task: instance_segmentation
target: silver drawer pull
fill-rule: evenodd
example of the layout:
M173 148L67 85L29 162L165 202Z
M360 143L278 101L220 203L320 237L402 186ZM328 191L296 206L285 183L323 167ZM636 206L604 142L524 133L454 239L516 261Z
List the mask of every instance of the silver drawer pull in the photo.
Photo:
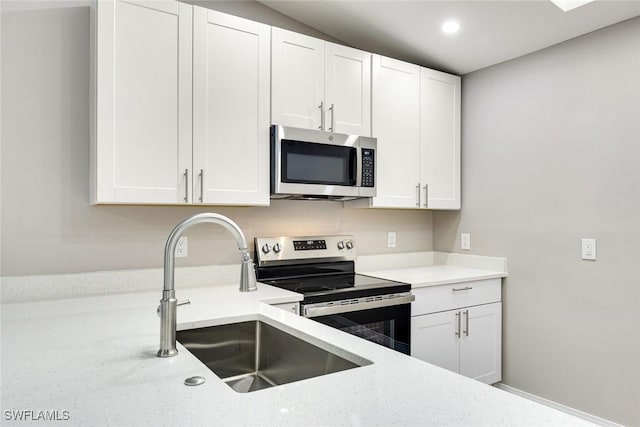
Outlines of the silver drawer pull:
M471 290L474 288L472 287L466 287L462 288L454 288L453 287L452 292L458 292Z

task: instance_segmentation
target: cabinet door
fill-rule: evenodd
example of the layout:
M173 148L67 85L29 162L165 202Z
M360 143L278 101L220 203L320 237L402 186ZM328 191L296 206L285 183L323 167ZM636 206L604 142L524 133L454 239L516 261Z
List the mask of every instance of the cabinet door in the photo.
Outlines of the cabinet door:
M458 335L460 318L457 310L411 317L411 356L436 365L457 373L459 372L459 340Z
M366 136L371 136L371 54L347 47L327 42L325 46L325 106L327 110L326 123L326 130L333 132Z
M323 129L324 107L323 101L324 95L324 41L278 28L272 28L272 110L271 122L275 124L310 129Z
M461 83L460 77L424 68L421 71L421 127L420 131L421 139L421 182L423 186L422 205L431 209L460 209L461 204L460 187L460 117Z
M377 197L372 200L372 207L414 208L418 207L419 161L419 144L420 140L419 129L420 67L377 55L372 55L372 136L378 139L377 168Z
M97 203L182 203L191 201L188 189L191 172L192 37L192 6L172 1L124 1L116 0L97 3L96 124L92 155L92 202Z
M501 329L502 320L501 307L501 302L485 305L472 307L462 310L462 336L460 342L460 374L467 376L488 384L492 384L501 380Z
M202 8L194 7L194 79L193 83L194 103L194 203L234 205L266 205L269 201L269 134L270 28L265 25Z

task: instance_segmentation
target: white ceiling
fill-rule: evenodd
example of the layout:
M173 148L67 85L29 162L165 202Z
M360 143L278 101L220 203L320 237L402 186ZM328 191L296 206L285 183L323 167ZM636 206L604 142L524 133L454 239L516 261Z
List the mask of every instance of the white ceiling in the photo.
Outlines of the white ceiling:
M422 0L407 1L391 0L363 1L347 0L259 0L263 4L351 46L448 72L461 75L541 49L627 19L640 15L640 0L598 0L565 13L548 0L528 0L492 1L478 0L450 1ZM451 19L458 20L462 29L455 35L445 35L441 30L442 22Z

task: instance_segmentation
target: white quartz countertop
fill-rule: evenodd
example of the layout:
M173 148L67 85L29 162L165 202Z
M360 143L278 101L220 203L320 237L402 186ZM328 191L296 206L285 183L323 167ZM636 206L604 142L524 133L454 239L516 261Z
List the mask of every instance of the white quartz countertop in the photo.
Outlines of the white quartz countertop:
M358 338L260 302L283 303L299 301L300 295L259 284L259 292L240 294L236 285L177 290L178 300L189 298L192 304L178 307L178 329L256 319L282 324L295 335L347 351L371 361L370 365L244 394L236 393L179 344L179 355L172 358L158 358L159 320L155 312L162 292L137 293L36 302L10 303L1 305L2 425L25 425L23 421L13 421L10 415L16 411L32 411L33 418L41 411L67 411L68 422L51 421L56 425L96 426L100 425L119 426L288 426L331 425L376 426L472 425L476 426L521 425L588 425L584 421ZM195 375L206 377L206 383L196 387L184 386L183 379Z
M415 288L465 282L488 279L507 277L505 272L485 270L449 265L435 265L430 266L382 270L362 272L364 274L375 277L409 283Z
M416 288L507 277L507 260L503 258L438 252L406 253L388 255L379 255L360 257L357 264L358 273L389 280L393 280L412 284L412 288Z

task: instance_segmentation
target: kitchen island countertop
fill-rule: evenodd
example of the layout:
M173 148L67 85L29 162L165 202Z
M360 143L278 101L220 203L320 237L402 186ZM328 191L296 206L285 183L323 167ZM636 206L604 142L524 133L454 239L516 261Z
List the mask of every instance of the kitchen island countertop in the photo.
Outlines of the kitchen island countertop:
M266 304L294 302L301 299L301 295L259 284L259 292L240 294L235 285L178 290L178 300L189 298L192 304L178 307L178 330L260 318L282 324L301 337L311 337L372 361L370 365L244 394L236 393L178 343L178 356L164 359L156 357L159 339L159 322L156 311L161 291L35 302L2 304L2 395L3 425L24 425L24 421L14 421L21 411L32 411L31 417L39 415L39 411L58 411L57 416L68 415L68 422L52 421L56 425L179 426L302 425L405 426L444 425L537 425L589 425L582 420L453 373ZM206 377L206 383L196 387L185 387L183 379L195 375Z

